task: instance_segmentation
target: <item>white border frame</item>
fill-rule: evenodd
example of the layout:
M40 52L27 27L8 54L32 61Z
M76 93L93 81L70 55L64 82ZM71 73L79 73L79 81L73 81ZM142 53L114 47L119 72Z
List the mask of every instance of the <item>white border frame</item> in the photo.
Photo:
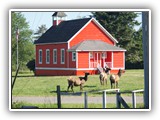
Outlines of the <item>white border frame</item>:
M10 9L9 12L9 68L12 68L11 67L11 12L15 11L19 12L17 11L22 11L31 12L29 11L35 12L33 11L37 12L40 11L38 12L58 11L85 11L83 12L88 11L92 12L95 11L99 12L104 11L114 11L123 12L127 11L134 12L141 12L148 11L149 13L149 69L150 67L149 72L149 109L22 109L24 110L20 109L11 109L11 98L12 100L11 91L11 82L10 81L9 83L9 110L12 111L150 111L151 109L151 10L149 9ZM10 69L9 70L9 82L12 78L11 77L11 71L12 73L11 69ZM70 47L68 43L68 45L68 50Z

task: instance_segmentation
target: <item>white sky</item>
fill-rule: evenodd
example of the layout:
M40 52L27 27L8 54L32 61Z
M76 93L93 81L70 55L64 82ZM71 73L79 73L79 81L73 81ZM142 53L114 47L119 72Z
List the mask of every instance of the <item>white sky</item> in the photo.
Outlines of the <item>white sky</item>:
M37 28L43 24L45 24L47 28L50 28L52 25L52 16L54 12L22 12L22 13L26 19L29 24L30 28L30 29L34 30L34 33L37 29ZM76 19L80 17L88 17L88 15L91 15L91 12L64 12L67 14L67 18L65 19L69 20L72 19ZM141 14L137 19L140 23L141 21ZM140 27L135 27L135 29L137 29Z
M45 24L47 28L50 28L52 25L52 16L54 12L22 12L22 13L26 19L27 21L28 23L29 21L30 29L31 29L35 31L37 28L43 24ZM80 15L80 17L84 17L92 14L90 13L92 12L65 12L67 15L66 19L68 20L73 19L77 19Z

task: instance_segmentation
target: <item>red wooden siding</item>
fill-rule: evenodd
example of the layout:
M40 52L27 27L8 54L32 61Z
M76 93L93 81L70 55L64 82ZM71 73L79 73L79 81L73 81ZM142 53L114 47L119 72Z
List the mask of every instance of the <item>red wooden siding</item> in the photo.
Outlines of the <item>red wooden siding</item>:
M108 44L112 44L113 46L114 42L99 28L94 22L90 22L73 40L72 39L70 43L70 47L71 47L84 40L101 40L108 43Z
M76 68L76 61L72 61L72 52L68 52L69 56L69 68Z
M113 67L118 68L123 68L124 66L124 52L113 52Z
M89 52L78 52L78 68L89 68Z
M68 61L66 60L68 60L66 56L67 56L67 43L65 44L50 44L40 45L36 45L36 67L61 67L66 68L67 66ZM53 49L57 49L57 64L53 64ZM65 49L65 64L61 64L61 49ZM46 64L46 49L49 49L50 51L50 63L48 64ZM38 57L39 53L39 49L43 50L42 51L42 64L39 64L39 55Z

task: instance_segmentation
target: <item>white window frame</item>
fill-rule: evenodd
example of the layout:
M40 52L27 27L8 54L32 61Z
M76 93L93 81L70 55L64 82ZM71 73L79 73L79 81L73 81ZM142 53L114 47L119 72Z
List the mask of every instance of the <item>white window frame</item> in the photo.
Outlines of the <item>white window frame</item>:
M42 64L42 49L39 49L38 60L39 60L39 64ZM40 57L40 53L41 51L41 55ZM40 59L41 57L41 61Z
M50 63L50 50L49 49L46 49L46 64L49 64ZM49 54L47 54L47 52L49 52ZM49 58L47 59L47 58ZM48 56L47 55L48 55Z
M61 64L65 64L65 49L61 49ZM63 54L62 55L63 52L64 50L64 56L62 56ZM62 61L63 59L64 57L64 61Z
M57 64L57 49L53 49L53 64ZM55 54L56 52L56 56ZM56 60L56 61L55 62L55 60Z
M102 58L107 58L107 52L102 52Z
M76 61L76 52L72 52L72 61Z
M90 52L89 56L90 54L90 58L93 58L93 52Z

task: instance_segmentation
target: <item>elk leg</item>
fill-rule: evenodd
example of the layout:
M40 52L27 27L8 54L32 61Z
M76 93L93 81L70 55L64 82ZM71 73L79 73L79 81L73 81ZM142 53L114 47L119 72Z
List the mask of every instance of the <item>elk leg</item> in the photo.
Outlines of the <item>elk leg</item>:
M112 85L112 81L111 84L111 90L113 86Z
M67 91L69 91L69 89L71 85L69 83Z
M73 85L71 85L72 92L74 92L73 87Z
M116 82L116 88L118 88L118 82Z

